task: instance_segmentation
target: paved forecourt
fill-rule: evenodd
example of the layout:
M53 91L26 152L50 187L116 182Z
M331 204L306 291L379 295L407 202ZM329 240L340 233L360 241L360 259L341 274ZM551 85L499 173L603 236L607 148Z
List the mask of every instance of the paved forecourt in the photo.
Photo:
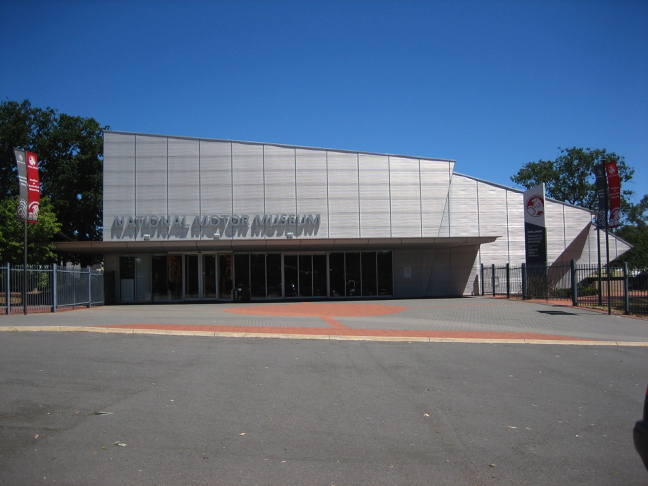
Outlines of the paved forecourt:
M260 303L243 304L225 303L128 305L81 308L66 312L0 316L0 331L76 331L218 336L326 339L426 341L435 342L495 342L648 346L648 320L626 316L612 316L583 308L480 297L449 299L388 300L355 302L343 301Z

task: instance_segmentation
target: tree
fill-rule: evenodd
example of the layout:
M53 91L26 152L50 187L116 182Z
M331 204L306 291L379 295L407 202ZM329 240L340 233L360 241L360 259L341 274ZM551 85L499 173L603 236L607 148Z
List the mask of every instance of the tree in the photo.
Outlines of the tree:
M561 155L555 160L532 162L526 164L510 179L516 184L528 189L544 182L547 196L564 202L594 210L598 208L598 200L595 185L595 178L592 172L594 166L605 161L616 160L622 185L621 206L623 212L626 216L631 209L632 205L628 200L635 192L623 188L623 183L632 179L635 170L625 164L624 157L602 149L579 148L573 147L564 149L559 148Z
M110 127L102 127L95 119L61 114L51 108L35 108L26 100L21 103L14 101L0 102L0 199L18 194L18 187L13 148L21 147L36 153L39 159L40 176L43 195L49 196L61 227L61 232L69 239L80 241L100 240L102 236L102 162L103 143L102 132ZM76 255L73 260L86 264L93 262L98 258Z
M633 206L630 211L628 217L629 223L618 230L616 234L621 238L633 245L632 249L625 253L614 262L616 263L627 262L630 269L648 271L648 194L646 194L637 205Z
M55 247L52 239L60 230L60 225L56 219L51 202L48 197L42 197L40 203L38 219L37 224L27 223L28 241L28 264L47 264L56 261ZM24 223L15 218L18 198L7 198L0 202L0 263L22 264L24 259Z

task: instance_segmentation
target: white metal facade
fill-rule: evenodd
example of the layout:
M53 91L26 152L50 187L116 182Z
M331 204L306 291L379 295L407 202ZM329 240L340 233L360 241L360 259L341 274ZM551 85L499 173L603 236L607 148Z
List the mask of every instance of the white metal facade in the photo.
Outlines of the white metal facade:
M211 241L273 241L277 250L290 236L300 240L335 241L338 248L344 249L344 242L362 239L392 248L395 241L424 242L431 238L437 239L427 247L394 249L394 294L398 297L415 297L470 294L481 264L523 263L525 258L523 192L454 172L455 161L236 141L196 139L109 131L104 133L104 241L137 243L201 241L206 245ZM596 261L596 236L590 211L547 199L545 207L548 239L548 256L550 263L574 258L584 264ZM493 243L452 244L459 237L497 237ZM629 249L625 242L611 238L611 259ZM317 224L300 224L300 218L311 216L311 223L317 218ZM253 224L256 216L267 218L263 224ZM166 217L168 224L155 224L160 217Z

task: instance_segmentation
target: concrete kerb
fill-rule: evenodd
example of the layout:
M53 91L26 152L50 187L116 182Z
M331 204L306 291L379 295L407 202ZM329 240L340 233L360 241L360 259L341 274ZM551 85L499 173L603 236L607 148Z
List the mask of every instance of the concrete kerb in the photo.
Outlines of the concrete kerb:
M274 333L235 332L217 332L211 331L177 330L136 329L101 327L49 326L0 326L0 332L81 332L158 335L177 336L192 336L238 338L293 339L318 340L400 342L451 343L494 344L568 345L601 346L648 347L648 342L616 341L576 340L560 339L498 339L476 338L453 338L429 337L338 335L298 334Z

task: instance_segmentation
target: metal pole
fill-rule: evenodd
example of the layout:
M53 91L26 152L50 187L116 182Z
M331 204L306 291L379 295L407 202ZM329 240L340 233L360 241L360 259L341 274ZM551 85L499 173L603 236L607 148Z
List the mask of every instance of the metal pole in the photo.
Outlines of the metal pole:
M630 305L629 284L629 280L628 263L624 261L623 266L624 288L624 314L630 314Z
M11 268L11 264L7 261L6 266L5 286L6 310L6 314L10 316L11 310L11 273L10 275Z
M494 298L496 294L495 285L495 264L492 264L491 269L492 273L491 276L492 294Z
M570 263L571 282L572 292L572 305L577 307L578 303L578 282L576 268L576 260L571 258Z
M482 262L481 267L481 295L484 295L485 293L484 274L484 265Z
M25 218L24 225L24 256L23 263L24 261L23 268L23 290L22 295L24 315L27 315L27 284L28 280L27 275L27 221Z
M52 312L56 312L57 310L57 297L58 299L57 290L57 264L55 263L53 264L52 265Z
M611 297L610 268L609 235L609 229L608 212L609 208L608 201L608 194L607 185L606 183L605 194L605 224L606 246L606 253L607 293L608 310L608 314L611 315Z
M522 298L524 301L527 297L527 273L526 264L522 263L521 267L522 283Z
M506 265L506 291L507 299L510 298L510 265L508 262Z
M597 224L597 237L598 259L598 305L602 305L602 277L601 270L602 272L601 265L601 251L600 232L600 228Z

